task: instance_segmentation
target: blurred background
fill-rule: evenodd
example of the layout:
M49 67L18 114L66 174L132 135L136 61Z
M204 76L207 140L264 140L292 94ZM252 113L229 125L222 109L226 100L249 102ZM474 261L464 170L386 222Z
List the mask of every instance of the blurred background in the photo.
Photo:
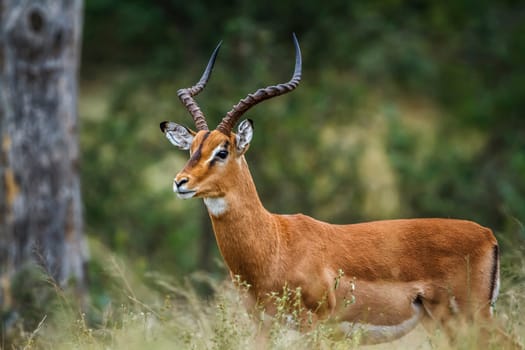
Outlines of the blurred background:
M196 84L215 45L224 40L211 80L205 89L196 99L213 127L239 99L261 87L287 81L292 74L294 61L292 31L298 35L303 55L303 80L295 92L266 102L250 110L245 116L255 121L255 134L247 159L263 202L270 211L281 213L301 212L332 223L348 223L391 218L441 217L471 219L494 230L504 249L514 246L522 251L525 233L525 7L518 1L325 1L282 1L271 4L262 1L88 0L85 4L79 109L81 124L82 180L86 228L92 244L104 246L126 259L140 275L152 270L180 278L193 271L207 271L220 280L227 273L218 253L208 217L201 200L181 201L172 192L172 179L187 161L187 154L174 148L159 130L160 121L170 120L195 128L189 114L178 101L176 90ZM102 267L95 258L90 265L91 280L95 302L104 300Z

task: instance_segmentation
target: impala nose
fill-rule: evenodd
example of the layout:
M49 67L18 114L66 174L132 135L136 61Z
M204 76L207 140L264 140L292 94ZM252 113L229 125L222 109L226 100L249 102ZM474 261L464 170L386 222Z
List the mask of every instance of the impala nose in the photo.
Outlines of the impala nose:
M178 176L174 179L173 184L173 190L177 195L180 198L185 199L192 198L196 193L195 189L191 189L187 187L187 183L189 183L190 178L186 176Z
M190 180L186 177L181 177L183 178L175 178L174 181L174 189L173 187L174 192L179 192L180 188Z
M188 178L186 177L184 177L178 180L176 178L174 181L176 186L179 187L188 182Z

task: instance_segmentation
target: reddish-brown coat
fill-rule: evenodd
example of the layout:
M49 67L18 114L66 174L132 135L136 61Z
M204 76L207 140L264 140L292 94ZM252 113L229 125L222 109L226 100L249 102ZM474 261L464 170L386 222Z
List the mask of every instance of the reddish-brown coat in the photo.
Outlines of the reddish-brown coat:
M227 210L219 215L210 215L219 248L231 272L250 284L253 297L263 302L271 292L280 292L285 284L290 288L301 287L304 305L322 317L332 316L344 320L386 325L398 324L411 316L413 303L422 302L431 316L440 318L448 316L452 296L461 313L470 318L480 314L488 316L494 266L493 247L497 245L496 239L490 230L470 221L443 219L388 220L347 225L335 225L319 221L304 215L278 215L270 213L262 206L243 154L235 155L235 134L228 137L217 131L197 133L192 146L193 153L200 152L199 162L193 158L175 178L189 178L188 188L198 188L197 197L221 197L227 205ZM229 141L230 159L223 164L211 167L206 162L218 145ZM350 309L343 307L343 302L354 296L355 302ZM324 298L328 302L318 309L318 303ZM337 278L339 282L337 290L333 287ZM399 308L391 307L399 303Z

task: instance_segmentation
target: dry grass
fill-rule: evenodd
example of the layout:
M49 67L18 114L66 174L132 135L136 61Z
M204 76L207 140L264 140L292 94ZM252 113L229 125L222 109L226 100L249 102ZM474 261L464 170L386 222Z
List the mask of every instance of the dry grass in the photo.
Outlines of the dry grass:
M218 282L206 275L196 274L182 282L176 282L169 277L151 274L145 282L126 269L126 265L105 251L94 258L102 259L113 286L112 298L100 309L90 308L87 314L75 310L70 303L55 307L49 314L43 315L39 324L35 329L22 333L21 341L12 347L18 349L233 349L350 349L359 348L359 334L353 338L336 340L333 336L335 324L320 323L310 332L302 333L295 330L297 323L294 315L298 314L295 291L289 291L284 295L276 295L274 299L279 312L275 318L247 313L243 305L248 286L242 283ZM501 324L509 334L513 334L519 342L524 343L525 325L525 258L518 251L511 260L514 266L505 266L505 279L496 312L496 321ZM366 349L447 349L451 348L444 336L439 331L429 336L422 327L418 327L408 335L392 343L370 346ZM460 330L456 349L476 349L475 341L480 333L475 327L465 327ZM213 297L205 298L197 293L195 286L204 284L213 290ZM270 326L263 337L263 323ZM501 345L494 344L493 349L502 349Z

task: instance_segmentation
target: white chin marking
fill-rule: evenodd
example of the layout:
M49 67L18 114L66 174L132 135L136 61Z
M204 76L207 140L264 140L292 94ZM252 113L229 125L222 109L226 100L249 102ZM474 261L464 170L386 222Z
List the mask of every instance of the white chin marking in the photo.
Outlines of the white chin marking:
M194 191L190 191L192 192L183 192L185 193L175 192L177 193L177 197L183 199L187 199L192 198L195 194L196 192Z
M209 212L212 216L218 217L222 215L227 211L228 207L226 200L222 197L217 197L213 198L209 197L208 198L204 198L204 202Z

